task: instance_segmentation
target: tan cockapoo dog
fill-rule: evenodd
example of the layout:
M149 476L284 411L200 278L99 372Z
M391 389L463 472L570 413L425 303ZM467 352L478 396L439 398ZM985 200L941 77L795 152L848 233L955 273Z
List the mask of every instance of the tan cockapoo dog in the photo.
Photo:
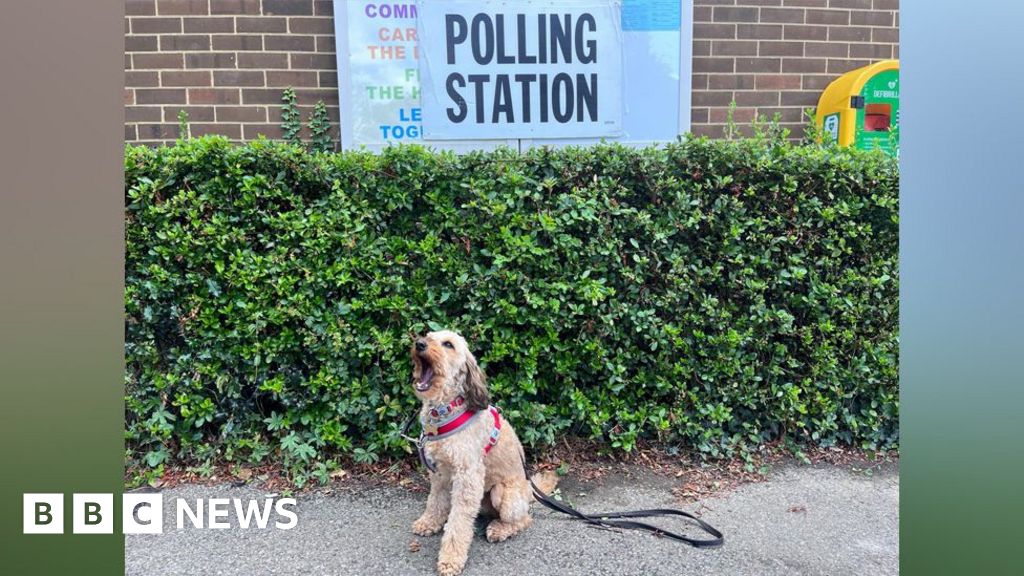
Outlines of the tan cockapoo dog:
M528 527L532 521L529 510L534 495L523 469L523 448L510 424L490 404L485 378L463 338L452 331L436 331L416 340L412 348L413 371L415 394L424 403L419 417L424 430L420 443L421 457L430 470L431 487L424 513L412 525L413 532L423 536L433 535L444 529L437 566L438 573L443 576L458 575L464 568L473 536L475 519L481 511L497 517L489 523L485 533L490 542L502 541ZM553 473L536 475L533 480L544 493L550 493L558 480Z

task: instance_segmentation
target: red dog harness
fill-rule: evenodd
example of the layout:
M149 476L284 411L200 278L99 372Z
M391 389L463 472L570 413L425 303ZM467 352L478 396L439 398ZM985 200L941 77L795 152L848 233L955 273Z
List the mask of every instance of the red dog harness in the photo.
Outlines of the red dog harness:
M423 429L418 446L420 459L429 470L434 471L437 469L428 458L425 451L425 443L442 439L457 433L469 423L479 412L464 409L465 401L463 397L459 396L446 405L431 409L427 414L426 420L421 422ZM487 443L484 447L484 455L486 456L496 444L500 435L501 423L499 410L493 406L489 406L487 410L493 418L493 426Z

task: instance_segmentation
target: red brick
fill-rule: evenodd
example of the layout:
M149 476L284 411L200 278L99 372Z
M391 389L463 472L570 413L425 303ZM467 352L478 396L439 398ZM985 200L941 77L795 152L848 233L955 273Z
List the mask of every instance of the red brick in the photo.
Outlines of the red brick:
M802 58L785 58L782 63L782 73L825 73L827 66L827 59Z
M217 86L247 86L256 87L265 85L265 81L264 72L259 70L219 70L213 72L214 84Z
M333 105L336 106L338 102L338 94L337 90L331 89L309 88L304 88L296 87L297 102L301 106L313 106L319 100L323 100L329 107Z
M288 26L287 19L282 17L237 17L236 22L238 32L257 32L282 33L287 32Z
M734 59L730 58L704 58L698 57L693 59L693 72L698 73L731 72L734 70Z
M274 88L270 89L264 88L246 88L242 90L242 103L246 105L257 104L280 104L281 100L282 92L281 88Z
M140 15L156 15L156 7L155 0L125 0L125 16Z
M313 36L281 35L268 35L264 37L264 44L265 50L270 51L310 52L315 51L315 41Z
M132 55L126 52L124 55L124 69L127 70L131 70L132 68Z
M160 122L162 118L161 108L158 106L125 106L125 122Z
M692 108L690 118L691 124L698 124L707 123L709 116L709 109L705 108Z
M871 35L871 28L863 27L842 26L840 27L829 27L828 40L832 42L840 41L841 42L866 42L870 41Z
M863 10L870 10L872 7L872 0L829 0L829 7L836 8L845 8Z
M161 75L161 82L164 87L174 87L178 86L185 87L194 87L211 86L210 72L206 71L164 71L160 73Z
M876 10L888 10L899 11L899 0L873 0L873 8Z
M204 15L209 14L209 5L208 0L158 0L157 5L158 14L163 15Z
M693 93L692 98L692 106L729 106L733 99L732 92L722 91L703 91Z
M125 106L135 104L135 90L126 86L123 90L123 103Z
M760 117L764 120L774 120L780 122L799 122L804 118L803 107L769 107L759 109Z
M783 6L802 7L818 7L823 8L828 6L828 0L783 0Z
M806 13L806 24L813 24L849 25L850 21L850 12L845 10L821 10L809 9Z
M868 58L873 60L888 59L892 58L893 45L888 44L850 44L850 58Z
M249 140L253 140L257 138L261 135L271 139L283 139L283 134L280 124L269 124L246 124L242 125L244 139Z
M691 90L706 90L708 85L708 74L691 74Z
M782 6L782 0L742 0L740 4L751 6Z
M283 53L243 52L237 54L237 66L241 69L261 69L265 70L276 69L287 69L289 66L289 61L288 54Z
M210 37L205 35L160 35L160 47L161 51L185 51L210 50Z
M232 69L236 67L236 55L233 53L189 53L185 55L186 67L190 69Z
M731 113L733 122L740 122L747 123L753 121L757 110L754 108L711 108L709 115L709 122L714 123L727 123Z
M798 92L785 92L781 93L781 102L782 106L816 106L821 96L821 91L800 91Z
M802 78L802 89L820 91L825 89L836 77L835 75L804 75Z
M125 86L134 88L139 87L160 87L159 77L159 73L155 71L126 71L124 77Z
M151 104L184 104L186 101L186 90L179 88L140 88L135 91L135 103L140 105Z
M192 123L189 125L191 136L196 137L207 135L222 135L232 139L239 140L242 136L241 126L237 124L201 123Z
M708 76L708 88L712 90L749 90L754 88L754 75L725 74Z
M798 75L790 75L779 74L775 75L758 75L756 78L756 90L784 90L799 89L801 86L801 77Z
M316 36L316 51L321 52L328 52L333 53L336 51L335 38L332 36Z
M849 45L845 43L835 42L806 42L804 46L805 56L810 57L834 57L845 58L849 56Z
M271 87L279 86L284 87L292 86L295 87L302 86L315 87L319 86L317 72L313 71L266 71L266 86Z
M317 53L313 54L292 53L289 56L292 69L321 69L332 70L336 68L336 59L334 55Z
M728 23L695 23L693 26L693 37L700 39L732 39L736 38L736 25Z
M694 22L713 22L713 8L704 6L694 6Z
M182 54L161 53L155 53L151 54L148 53L144 54L136 54L132 55L133 65L133 69L179 69L183 68L183 58Z
M691 132L696 136L706 136L712 138L722 138L724 135L724 126L718 125L714 125L702 124L702 125L691 126Z
M263 14L294 15L313 15L313 5L312 0L262 0Z
M778 106L780 99L780 93L775 91L742 91L735 94L735 100L738 106Z
M770 41L762 41L759 45L759 56L804 56L804 47L803 42L795 41L782 41L778 42Z
M823 41L828 38L828 28L824 26L800 25L786 25L784 32L784 38L788 40L818 40Z
M296 17L288 19L289 32L293 33L310 34L334 34L334 26L333 19L329 18L309 18Z
M126 52L154 52L158 50L158 41L157 36L147 35L149 36L138 36L133 35L124 37L124 48Z
M177 123L167 124L146 123L136 125L138 132L138 140L172 140L179 137L179 128Z
M712 55L717 56L750 56L757 55L758 51L758 43L754 41L722 40L712 41Z
M894 23L894 13L890 12L868 12L854 11L851 15L851 19L850 24L855 25L872 26L891 27Z
M750 58L736 58L735 69L737 73L750 72L781 72L781 59L777 58L752 57Z
M184 18L184 33L235 33L235 22L233 18L229 17L206 17L202 18Z
M318 83L320 87L338 87L338 76L336 71L320 71L318 74Z
M261 13L260 0L210 0L211 14L240 15L257 15Z
M258 106L218 106L216 109L216 122L267 122L267 111L266 107Z
M736 37L740 39L756 39L777 40L782 39L783 29L783 25L755 24L737 24Z
M899 42L899 28L874 28L872 31L872 42L881 43L891 43L895 44Z
M216 35L212 36L212 46L214 50L263 51L263 36L255 35L250 35L236 34L234 35Z
M828 62L827 74L842 74L867 65L871 62L865 59L830 59Z
M754 7L715 7L713 10L713 21L718 22L758 22L758 8Z
M333 16L334 13L333 8L333 0L314 0L314 13L319 16Z
M136 126L126 124L124 127L124 138L126 142L132 142L138 140L137 135Z
M240 100L239 95L239 90L235 88L192 88L188 90L188 103L193 105L198 104L239 104Z
M214 108L209 106L163 106L163 118L164 122L177 122L179 113L183 111L187 113L189 122L212 122L214 119Z
M695 57L700 56L711 56L711 41L705 40L695 40L693 43L693 54Z
M804 22L805 10L796 8L762 8L760 21L763 23L795 23L799 24Z
M175 33L180 33L182 30L182 22L181 18L174 18L156 17L150 18L136 17L130 19L133 34Z

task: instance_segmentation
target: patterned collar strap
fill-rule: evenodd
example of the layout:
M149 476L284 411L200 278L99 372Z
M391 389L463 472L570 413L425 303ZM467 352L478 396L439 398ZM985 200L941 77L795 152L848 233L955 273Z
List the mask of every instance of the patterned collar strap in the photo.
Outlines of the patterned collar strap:
M436 472L436 466L426 453L425 446L426 441L440 440L457 432L476 415L487 412L493 419L493 427L484 448L484 457L488 454L498 442L501 429L501 419L499 410L493 406L489 406L487 410L479 412L465 411L448 425L445 427L444 431L431 434L425 429L421 437L421 441L417 443L419 457L424 466L432 472Z
M453 432L467 422L476 413L467 409L465 401L462 396L458 396L447 404L430 409L421 421L425 436L432 437Z

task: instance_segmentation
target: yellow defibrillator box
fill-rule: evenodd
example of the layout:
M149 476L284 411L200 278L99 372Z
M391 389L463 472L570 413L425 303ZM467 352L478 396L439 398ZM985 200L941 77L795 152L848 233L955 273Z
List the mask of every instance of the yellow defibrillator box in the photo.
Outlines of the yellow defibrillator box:
M852 145L863 150L879 149L898 158L899 149L899 60L884 60L846 73L832 82L821 95L816 114L817 123L823 138L832 139L842 146Z

